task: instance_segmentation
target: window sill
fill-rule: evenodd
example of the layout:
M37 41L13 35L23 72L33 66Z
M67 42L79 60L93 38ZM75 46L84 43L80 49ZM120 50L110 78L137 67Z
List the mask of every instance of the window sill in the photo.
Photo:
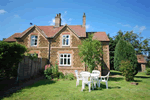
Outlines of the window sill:
M71 67L71 65L58 65L61 67Z

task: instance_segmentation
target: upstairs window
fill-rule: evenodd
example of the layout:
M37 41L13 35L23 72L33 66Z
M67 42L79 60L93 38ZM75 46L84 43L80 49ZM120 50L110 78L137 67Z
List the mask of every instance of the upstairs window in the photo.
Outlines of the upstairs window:
M65 46L69 46L70 44L70 36L68 35L63 35L62 41L62 45Z
M37 46L37 40L38 36L32 35L31 38L31 46Z
M60 54L60 58L59 65L62 66L70 66L71 64L71 55L69 54Z

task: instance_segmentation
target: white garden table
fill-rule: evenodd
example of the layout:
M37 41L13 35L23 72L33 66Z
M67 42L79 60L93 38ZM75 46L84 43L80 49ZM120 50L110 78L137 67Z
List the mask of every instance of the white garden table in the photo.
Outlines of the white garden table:
M97 81L98 83L99 74L96 74L85 71L84 71L79 74L83 77L81 78L85 78L82 80L82 90L81 88L82 92L85 87L85 86L84 82L85 83L89 85L89 92L90 90L90 85L92 82L92 87L94 90L93 86L93 82L94 82L95 89L96 87L96 83L94 81ZM88 78L90 78L90 81L88 81Z

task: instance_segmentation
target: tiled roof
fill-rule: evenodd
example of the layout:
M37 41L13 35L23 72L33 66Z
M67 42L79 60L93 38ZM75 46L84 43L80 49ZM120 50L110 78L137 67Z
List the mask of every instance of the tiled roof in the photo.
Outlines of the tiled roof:
M58 27L50 26L36 26L37 27L39 27L37 28L47 36L45 37L53 37L63 28L65 27L63 26ZM80 25L67 25L74 33L80 37L86 37L86 34L89 33L93 33L93 32L86 32L86 31L85 27L83 27ZM109 41L109 39L106 34L105 32L94 32L94 36L92 37L95 39L96 39L100 41ZM29 27L28 29L21 33L16 33L10 37L5 40L6 41L15 41L17 40L13 38L16 37L20 37L24 36L26 32L27 32L33 27L35 26L30 26L32 27Z
M20 37L21 33L16 33L14 34L3 41L11 42L15 42L16 41L15 37Z
M137 55L138 64L139 63L147 63L147 61L145 60L143 55Z
M48 37L52 37L64 27L64 26L59 27L49 26L38 26L40 29L44 31L44 32L47 36ZM86 37L85 27L83 27L80 25L68 25L71 29L71 30L77 34L78 36L82 37Z
M106 33L104 32L88 32L85 34L89 35L87 34L94 34L93 36L93 40L94 39L101 41L110 41Z

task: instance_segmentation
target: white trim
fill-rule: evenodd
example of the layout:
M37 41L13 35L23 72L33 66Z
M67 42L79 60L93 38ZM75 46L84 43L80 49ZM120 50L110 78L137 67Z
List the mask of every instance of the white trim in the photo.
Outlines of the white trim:
M59 66L71 66L71 58L71 54L67 53L60 53L59 55ZM66 65L64 65L64 58L67 58L66 59ZM63 60L63 64L60 64L61 62L61 57ZM70 65L68 64L67 63L68 63L68 59L70 59ZM66 57L64 57L64 55L66 55ZM69 54L70 56L69 58L68 56ZM61 55L63 55L63 56L62 58Z
M61 47L50 47L53 48L61 48L65 47L72 48L79 48L77 47L72 47L68 46L65 46Z

